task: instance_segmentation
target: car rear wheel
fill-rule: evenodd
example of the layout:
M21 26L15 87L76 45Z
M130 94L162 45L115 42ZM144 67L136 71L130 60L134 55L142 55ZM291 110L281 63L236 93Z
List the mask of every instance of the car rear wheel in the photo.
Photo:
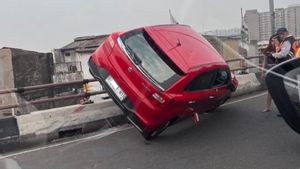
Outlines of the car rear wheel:
M207 113L213 113L217 110L215 109L218 109L220 105L219 105L217 106L216 106L208 110Z
M217 109L227 101L230 97L228 97L222 101L221 104L218 105L214 107L207 111L209 113L215 113L213 112L217 110L215 109Z
M144 132L142 133L143 137L147 140L151 140L158 136L160 134L166 129L176 122L178 118L179 117L176 117L168 121L156 129L150 132Z

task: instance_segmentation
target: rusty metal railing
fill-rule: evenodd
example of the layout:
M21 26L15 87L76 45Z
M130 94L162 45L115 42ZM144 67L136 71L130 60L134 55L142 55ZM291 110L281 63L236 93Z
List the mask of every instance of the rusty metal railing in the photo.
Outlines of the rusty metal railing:
M65 100L69 99L82 98L87 98L94 95L102 94L107 93L103 90L101 91L91 92L86 91L88 90L83 90L85 91L84 93L68 95L66 96L59 96L51 98L41 99L32 101L28 101L24 103L18 104L4 105L0 105L0 110L22 107L29 105L33 105L45 103L50 102ZM60 87L64 86L80 84L84 85L91 82L95 82L97 80L93 79L83 79L85 80L60 83L47 84L32 86L23 87L8 89L0 90L0 94L19 93L29 92L44 89L48 89Z
M47 84L32 86L25 87L21 87L17 88L9 89L0 90L0 94L15 93L22 93L26 91L42 89L45 89L58 87L71 85L76 84L85 84L90 82L94 82L97 80L93 79L83 79L85 80L77 81L67 82L61 83L57 83Z
M249 64L245 63L247 61L245 60L260 59L264 57L261 55L259 56L252 56L244 58L233 59L227 60L226 61L227 63L236 62L240 62L240 67L238 68L231 69L231 71L236 71L240 70L243 71L254 68L261 67L262 65L263 64L259 64L254 66L253 65L247 66Z
M15 108L22 107L29 105L33 105L50 102L77 98L86 98L95 95L106 93L105 91L89 92L84 91L86 92L83 93L64 96L59 96L52 98L41 99L27 102L19 104L3 105L0 106L0 110ZM95 82L97 80L93 79L84 79L86 80L67 82L61 83L47 84L32 86L15 88L11 89L0 90L0 94L17 93L21 93L39 90L59 87L78 84L82 84L83 85L91 82ZM258 66L246 66L246 64L241 64L248 60L260 58L263 56L250 56L252 57L234 59L226 60L227 63L236 62L240 62L240 66L239 68L231 69L231 71L245 70L253 68L255 68Z
M45 103L50 102L64 100L69 99L80 98L84 98L89 97L95 95L106 93L105 91L99 91L95 92L84 93L73 95L63 96L52 98L42 99L33 101L29 101L22 104L15 104L0 106L0 110L15 108L22 107L29 105L33 105Z

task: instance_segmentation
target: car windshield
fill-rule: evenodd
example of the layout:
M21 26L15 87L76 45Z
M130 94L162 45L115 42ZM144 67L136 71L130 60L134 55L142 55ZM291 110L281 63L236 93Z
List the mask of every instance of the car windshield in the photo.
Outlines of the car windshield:
M164 89L166 89L176 82L181 77L178 68L171 61L158 47L149 36L147 33L142 30L131 32L126 34L121 38L129 54L135 65L139 67L142 72L150 81L160 86Z

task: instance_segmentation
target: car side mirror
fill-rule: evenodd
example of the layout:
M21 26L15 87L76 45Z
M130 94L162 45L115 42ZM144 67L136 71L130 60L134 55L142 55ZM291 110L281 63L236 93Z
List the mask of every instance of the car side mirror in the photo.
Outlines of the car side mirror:
M269 91L277 107L283 118L290 127L295 131L300 134L300 58L295 58L284 62L274 67L267 71L266 76L266 84Z

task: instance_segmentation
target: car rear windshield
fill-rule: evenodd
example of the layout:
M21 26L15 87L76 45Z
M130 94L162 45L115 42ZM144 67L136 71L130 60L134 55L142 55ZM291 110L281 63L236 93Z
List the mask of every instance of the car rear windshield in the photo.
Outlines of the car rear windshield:
M142 29L125 34L125 35L121 36L122 43L123 43L130 58L144 76L162 90L165 90L171 86L175 82L180 79L183 74L179 69L170 59L165 53L161 51L159 47L158 47L147 33Z

